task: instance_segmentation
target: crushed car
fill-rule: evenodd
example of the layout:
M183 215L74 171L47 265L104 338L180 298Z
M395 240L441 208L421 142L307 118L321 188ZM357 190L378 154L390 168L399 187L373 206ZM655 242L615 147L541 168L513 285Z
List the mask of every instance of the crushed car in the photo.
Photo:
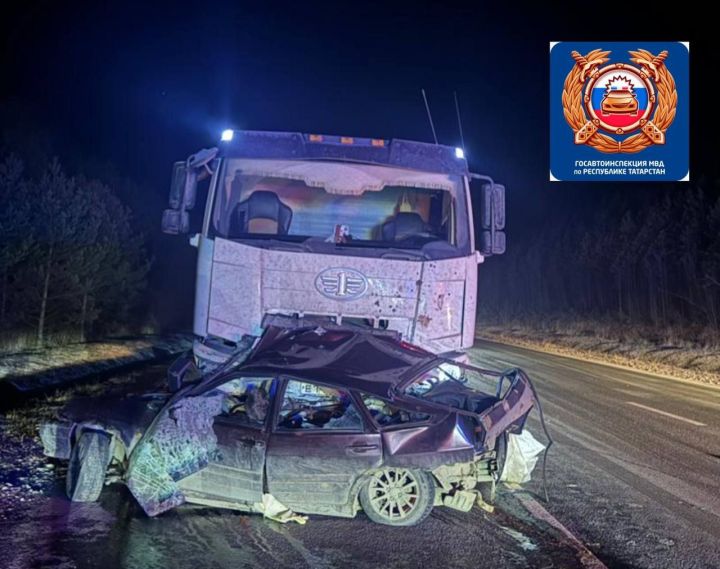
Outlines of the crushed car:
M539 403L530 379L519 368L500 373L443 358L401 340L396 332L329 324L303 323L300 318L293 327L270 324L250 352L203 376L191 364L184 371L177 392L116 400L77 399L61 411L57 420L40 427L46 455L69 460L67 494L74 501L97 501L105 483L124 482L147 514L153 516L185 503L256 512L266 511L271 503L276 511L354 517L361 509L373 522L398 526L418 525L438 505L464 510L491 504L505 456L508 435L522 433L529 413Z

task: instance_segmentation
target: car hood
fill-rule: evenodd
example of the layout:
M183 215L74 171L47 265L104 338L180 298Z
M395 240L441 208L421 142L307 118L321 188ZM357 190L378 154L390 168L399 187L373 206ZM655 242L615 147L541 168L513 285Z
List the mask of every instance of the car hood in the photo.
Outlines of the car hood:
M120 436L129 450L144 432L169 398L168 394L148 394L123 398L111 397L79 398L71 401L61 410L60 417L74 423L96 425Z

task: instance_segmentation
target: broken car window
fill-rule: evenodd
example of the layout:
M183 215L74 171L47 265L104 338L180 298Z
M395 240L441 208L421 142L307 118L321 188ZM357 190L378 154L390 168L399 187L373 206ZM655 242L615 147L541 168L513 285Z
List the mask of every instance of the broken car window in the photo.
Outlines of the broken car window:
M273 378L240 378L230 380L216 389L225 394L222 405L222 415L235 418L242 423L257 426L263 426L270 406L270 398L272 394Z
M497 380L473 370L467 369L449 362L445 362L421 375L411 384L405 390L407 394L425 400L473 412L480 413L498 401L495 395Z
M278 426L284 429L321 429L326 430L339 429L362 430L363 426L361 417L351 399L349 393L343 390L321 386L312 383L290 380L287 385L279 415Z
M364 404L376 422L382 426L388 426L426 421L430 418L429 414L405 410L395 406L383 399L363 393L361 396Z

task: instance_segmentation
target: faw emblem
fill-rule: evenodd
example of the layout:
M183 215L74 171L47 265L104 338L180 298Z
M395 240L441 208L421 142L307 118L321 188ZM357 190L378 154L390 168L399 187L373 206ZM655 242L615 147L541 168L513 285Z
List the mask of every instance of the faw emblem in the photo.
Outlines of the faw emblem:
M315 285L319 293L328 298L336 300L354 300L361 297L367 292L368 284L366 277L359 272L353 269L331 268L323 271L318 274L315 280Z
M611 52L596 49L583 56L577 51L571 52L575 64L565 80L562 95L562 102L565 119L573 130L575 143L590 146L603 153L638 153L651 145L665 145L665 134L675 117L678 97L674 79L665 63L669 51L662 51L657 56L646 50L629 51L631 61L640 67L625 63L616 63L604 66Z

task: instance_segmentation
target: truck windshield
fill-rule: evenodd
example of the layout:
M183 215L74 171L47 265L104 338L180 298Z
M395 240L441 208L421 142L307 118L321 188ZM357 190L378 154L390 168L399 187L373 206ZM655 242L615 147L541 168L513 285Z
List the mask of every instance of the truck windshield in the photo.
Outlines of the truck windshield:
M428 246L456 250L467 241L467 223L457 223L467 216L461 179L449 175L428 173L372 165L314 161L227 159L215 195L212 223L216 235L230 239L259 241L265 239L310 243L327 243L341 246L386 249L422 249Z

